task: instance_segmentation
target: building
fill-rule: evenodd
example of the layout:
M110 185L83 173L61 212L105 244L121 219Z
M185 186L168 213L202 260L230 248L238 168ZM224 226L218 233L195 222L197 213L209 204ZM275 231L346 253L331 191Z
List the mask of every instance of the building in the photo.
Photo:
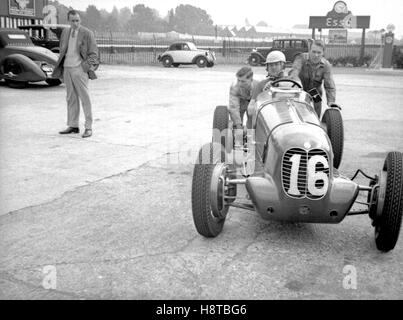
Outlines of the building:
M37 24L41 24L45 16L44 9L47 3L47 0L0 0L0 28L15 28L21 25Z

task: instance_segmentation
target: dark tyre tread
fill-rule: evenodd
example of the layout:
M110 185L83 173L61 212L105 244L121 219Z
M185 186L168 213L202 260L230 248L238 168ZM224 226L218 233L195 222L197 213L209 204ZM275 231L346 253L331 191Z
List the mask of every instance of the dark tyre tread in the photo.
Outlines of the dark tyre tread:
M195 226L198 233L205 237L211 238L215 237L221 233L226 218L220 219L213 216L211 208L211 183L212 173L215 167L214 162L220 162L216 160L217 156L213 150L217 145L221 151L221 146L211 143L206 145L199 151L198 160L194 168L192 184L192 213ZM201 159L210 159L210 164L203 163Z
M229 112L227 107L225 106L217 106L214 113L213 122L213 142L218 143L220 143L223 147L225 151L226 149L226 143L229 143L228 138L228 134L229 120ZM219 131L220 135L218 137L218 133Z
M401 226L403 206L403 177L402 173L403 167L403 155L399 152L390 152L385 161L383 170L387 170L387 178L384 205L380 219L376 227L376 236L375 240L378 249L385 252L392 250L396 245L399 235Z
M327 109L323 117L323 121L326 125L329 138L330 139L334 155L333 164L334 168L338 169L341 163L342 159L344 144L344 130L343 121L340 110L336 109Z

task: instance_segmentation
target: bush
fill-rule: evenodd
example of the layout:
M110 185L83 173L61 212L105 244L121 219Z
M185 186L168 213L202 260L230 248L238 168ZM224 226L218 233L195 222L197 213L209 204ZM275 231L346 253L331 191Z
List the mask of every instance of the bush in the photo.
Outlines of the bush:
M360 64L360 58L356 56L346 56L335 58L329 58L328 60L333 66L344 67L358 67L367 65L368 66L371 62L373 58L371 55L365 55L363 58L362 64Z

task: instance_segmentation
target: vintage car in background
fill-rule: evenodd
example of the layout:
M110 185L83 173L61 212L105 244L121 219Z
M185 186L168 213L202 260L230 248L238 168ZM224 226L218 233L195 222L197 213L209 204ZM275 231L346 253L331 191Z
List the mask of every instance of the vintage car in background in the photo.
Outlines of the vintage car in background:
M51 76L58 59L58 55L50 50L34 45L26 32L18 29L0 29L0 80L4 79L9 86L15 88L24 88L30 82L36 82L45 81L51 86L56 86L61 84L60 80Z
M248 59L248 63L252 66L264 65L266 60L267 55L272 51L276 50L280 51L284 53L286 57L286 61L289 63L294 62L295 56L301 53L309 51L309 44L310 40L306 39L289 38L287 39L278 39L273 41L273 47L260 47L253 49Z
M348 215L368 214L375 229L375 240L377 248L381 251L389 251L394 248L399 236L403 207L403 157L401 152L389 152L378 176L369 176L360 170L350 179L341 174L336 167L340 164L344 131L340 109L337 105L327 108L321 122L315 112L311 96L302 90L300 84L290 79L281 79L272 83L272 87L261 93L257 99L256 110L252 117L252 128L241 134L241 139L237 138L238 134L230 126L228 109L225 105L217 107L214 114L213 127L213 142L205 145L201 148L194 168L192 186L192 208L193 220L197 231L205 237L215 237L221 233L229 208L234 207L257 212L263 219L270 220L309 223L339 223ZM360 185L354 181L360 172L369 180L368 185ZM362 206L352 210L353 205Z
M60 52L60 38L61 34L64 29L70 27L67 25L56 24L54 25L29 25L19 26L18 29L23 30L29 33L31 39L34 45L40 46L50 50L53 52L58 53Z
M158 61L162 62L164 67L170 67L172 66L177 67L182 64L187 65L196 64L199 68L209 67L213 67L215 63L216 58L214 52L208 50L198 49L193 42L179 42L171 45L170 46L167 51L158 56Z

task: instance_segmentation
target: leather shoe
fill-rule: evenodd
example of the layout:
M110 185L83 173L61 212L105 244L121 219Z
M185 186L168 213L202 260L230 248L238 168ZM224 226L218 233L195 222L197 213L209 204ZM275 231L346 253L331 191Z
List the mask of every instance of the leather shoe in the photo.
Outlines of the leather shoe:
M59 134L66 134L79 133L80 129L79 131L79 128L68 127L68 128L64 130L59 132Z
M92 130L90 129L86 129L83 135L82 134L82 138L88 138L92 136Z

